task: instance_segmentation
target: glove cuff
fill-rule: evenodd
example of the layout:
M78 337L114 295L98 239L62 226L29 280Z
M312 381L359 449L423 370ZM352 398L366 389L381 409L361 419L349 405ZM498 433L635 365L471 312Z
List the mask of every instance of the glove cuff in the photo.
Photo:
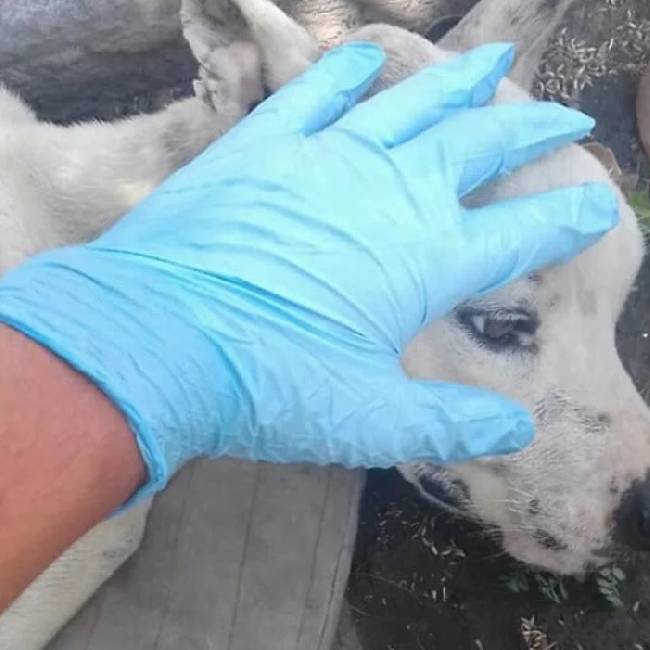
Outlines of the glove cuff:
M148 473L148 480L129 501L127 506L163 488L172 474L186 461L195 456L214 451L224 425L223 418L237 411L234 391L228 389L230 378L221 376L229 366L219 347L196 328L181 307L169 309L169 299L156 293L156 275L143 273L141 265L132 264L128 255L79 246L38 255L5 275L0 283L0 320L48 349L94 383L123 414L135 436Z

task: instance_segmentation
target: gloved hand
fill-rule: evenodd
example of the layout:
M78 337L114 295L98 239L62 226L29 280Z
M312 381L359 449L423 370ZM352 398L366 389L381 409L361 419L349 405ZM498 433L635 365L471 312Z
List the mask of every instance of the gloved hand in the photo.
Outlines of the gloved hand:
M588 117L557 105L536 103L473 108L488 102L513 58L510 46L489 45L429 69L354 107L380 70L384 56L374 45L356 44L333 50L303 75L258 107L248 118L167 181L114 228L92 243L42 254L5 276L0 285L0 319L40 342L99 385L129 419L150 474L142 495L161 487L180 464L197 455L224 455L281 462L296 461L382 467L413 460L445 462L517 450L529 442L534 427L526 410L500 397L477 389L406 379L399 364L400 351L421 327L475 293L490 291L532 270L565 260L596 240L617 221L616 199L605 186L570 188L470 211L461 208L459 198L483 183L588 132L594 123Z

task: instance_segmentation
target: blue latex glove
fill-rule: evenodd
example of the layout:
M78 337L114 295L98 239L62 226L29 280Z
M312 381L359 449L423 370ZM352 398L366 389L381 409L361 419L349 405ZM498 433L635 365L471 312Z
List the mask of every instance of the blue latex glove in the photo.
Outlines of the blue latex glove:
M152 194L115 227L93 243L41 254L7 275L0 284L0 319L39 341L97 383L128 418L148 467L149 481L140 494L159 489L178 466L195 455L225 455L282 462L299 461L382 467L417 459L445 462L516 450L528 443L534 430L528 412L501 397L474 388L407 380L399 364L400 351L421 327L475 293L490 291L536 268L564 260L600 238L618 219L615 197L605 186L588 186L562 190L470 211L461 208L459 198L479 185L558 146L586 135L594 124L589 117L557 105L536 103L472 108L486 103L511 64L512 49L504 45L488 45L416 76L354 107L379 72L384 56L374 45L354 44L329 52L305 74L259 106L250 116Z

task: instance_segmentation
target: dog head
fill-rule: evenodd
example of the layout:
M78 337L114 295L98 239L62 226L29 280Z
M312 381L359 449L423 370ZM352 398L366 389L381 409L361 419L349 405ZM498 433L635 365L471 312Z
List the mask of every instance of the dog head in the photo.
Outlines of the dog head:
M643 258L643 242L634 213L599 161L580 146L572 145L533 163L467 198L467 205L474 206L566 186L596 181L610 184L619 197L621 223L597 245L566 264L550 268L479 299L468 301L442 320L434 322L409 345L402 359L405 370L413 377L485 387L508 396L526 406L533 414L536 427L535 443L518 454L440 468L424 464L399 468L425 495L483 523L499 533L505 550L519 560L558 573L579 573L609 561L618 548L650 549L650 413L623 367L615 346L615 326ZM374 91L393 84L408 71L445 60L450 55L417 36L392 27L372 26L360 29L353 37L380 42L388 53L388 64ZM500 85L495 101L500 104L530 101L529 95L507 80Z
M496 390L522 403L533 413L536 426L535 442L523 452L507 457L481 460L442 469L421 465L403 468L405 475L428 494L443 500L451 498L455 507L500 531L505 550L518 559L556 572L575 573L607 561L619 543L635 549L650 549L650 414L623 367L615 347L615 325L641 261L643 248L633 212L620 197L621 224L593 248L572 261L517 282L493 294L460 306L449 317L434 323L410 345L404 357L404 366L412 376L476 385ZM601 165L580 147L572 147L521 170L485 193L493 200L591 180L606 180Z

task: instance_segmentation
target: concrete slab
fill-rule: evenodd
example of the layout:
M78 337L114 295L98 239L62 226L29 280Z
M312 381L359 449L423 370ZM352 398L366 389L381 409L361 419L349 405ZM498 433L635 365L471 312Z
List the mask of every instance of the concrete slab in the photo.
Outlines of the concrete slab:
M201 460L186 468L154 503L142 547L97 594L50 646L48 650L271 650L330 650L334 639L353 549L359 502L365 474L336 468L321 468L306 466L277 466L229 460L217 461Z

